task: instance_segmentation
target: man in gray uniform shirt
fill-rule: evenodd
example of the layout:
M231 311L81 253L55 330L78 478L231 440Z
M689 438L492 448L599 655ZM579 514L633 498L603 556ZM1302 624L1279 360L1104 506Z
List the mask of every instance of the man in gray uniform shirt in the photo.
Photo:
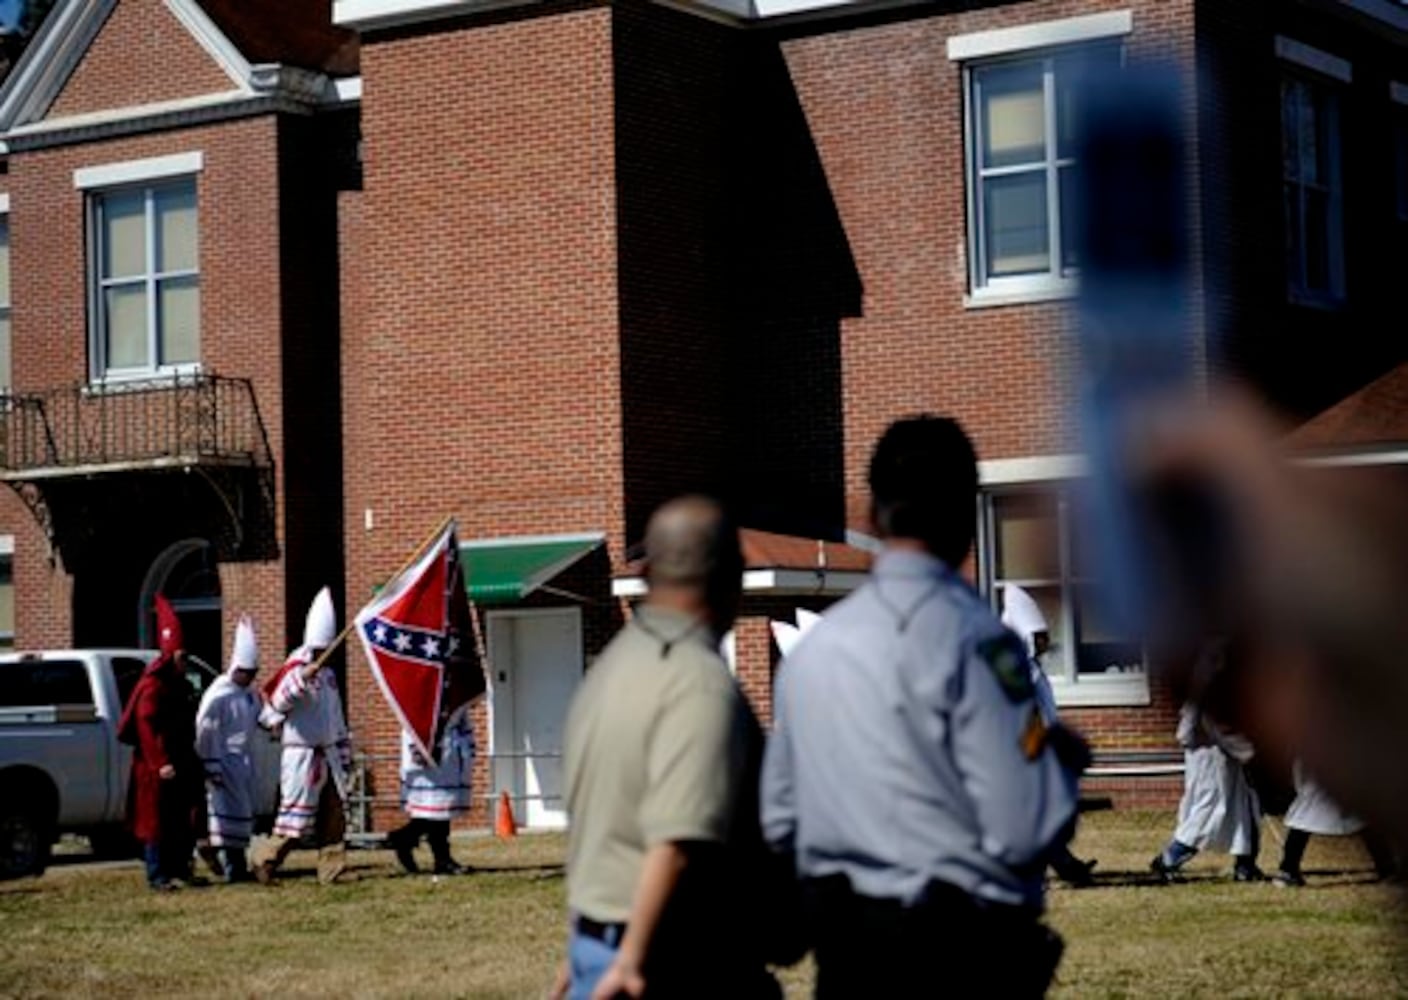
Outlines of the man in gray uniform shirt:
M1025 650L957 571L973 544L978 471L972 444L955 421L926 416L899 421L885 432L872 457L869 475L874 524L885 545L866 584L824 616L787 659L776 680L774 730L765 754L762 788L763 832L775 850L793 853L808 905L818 972L818 998L981 992L995 996L1039 996L1045 991L1061 954L1060 940L1040 924L1044 868L1052 851L1067 842L1076 816L1076 777L1087 761L1084 743L1073 732L1045 722L1037 706Z

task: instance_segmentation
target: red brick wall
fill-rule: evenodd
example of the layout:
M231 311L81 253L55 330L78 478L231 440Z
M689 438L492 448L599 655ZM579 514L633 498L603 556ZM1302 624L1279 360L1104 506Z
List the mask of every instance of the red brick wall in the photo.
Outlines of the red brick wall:
M1058 303L966 309L963 300L968 287L962 75L960 64L948 61L944 44L950 35L1113 9L1133 9L1132 57L1170 50L1192 60L1192 3L1040 0L784 40L781 47L834 198L864 292L862 315L844 321L841 328L848 506L855 520L864 512L864 473L872 444L891 419L923 409L950 414L964 422L983 458L1015 457L1072 450L1073 427L1066 411L1072 354L1065 307Z
M353 293L358 314L344 333L347 594L354 605L445 515L457 515L463 537L598 530L607 532L610 559L621 562L624 531L616 262L611 12L603 8L525 20L510 19L364 41L362 127L366 142L360 224L376 238L360 240L352 267L361 288ZM395 726L364 670L349 671L350 715L361 740L383 744L395 740ZM390 768L378 776L379 788L395 787ZM367 509L372 509L375 527L364 530Z
M233 90L236 85L160 0L120 0L46 116L54 118ZM136 72L139 67L154 68L157 72Z
M275 124L272 117L13 155L10 161L15 386L21 392L73 384L87 378L84 200L73 184L73 171L80 167L195 150L204 152L204 168L197 181L200 236L202 364L207 371L252 378L279 472L283 472L280 327L278 203ZM71 643L71 577L49 568L38 531L22 516L17 534L16 585L19 642L30 647L63 646ZM282 565L279 561L221 566L227 635L240 611L254 615L266 665L281 662L285 624ZM142 525L157 534L161 525Z

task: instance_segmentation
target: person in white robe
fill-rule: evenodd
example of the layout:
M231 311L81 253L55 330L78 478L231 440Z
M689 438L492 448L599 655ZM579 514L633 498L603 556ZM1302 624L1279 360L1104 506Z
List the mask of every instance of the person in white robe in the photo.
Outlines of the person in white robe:
M1241 882L1260 882L1266 878L1255 863L1259 848L1260 804L1245 767L1255 753L1246 737L1222 727L1191 701L1181 709L1177 738L1185 757L1184 793L1179 808L1178 823L1173 839L1151 863L1150 869L1166 881L1171 881L1179 869L1201 851L1231 852L1234 858L1234 880Z
M432 852L435 875L462 874L466 869L451 857L449 841L452 819L466 814L471 806L473 765L475 754L474 731L468 703L451 713L442 729L439 761L425 759L408 732L402 731L401 764L402 795L409 822L389 834L388 841L403 869L412 875L420 870L413 852L423 838L427 841Z
M1293 769L1296 796L1285 816L1287 835L1279 868L1272 879L1281 887L1301 887L1306 884L1301 866L1311 835L1344 836L1361 835L1379 877L1386 879L1394 877L1398 868L1397 861L1390 847L1359 819L1345 812L1305 770L1303 764L1297 759Z
M1026 649L1037 706L1046 725L1050 726L1058 720L1058 714L1054 693L1042 661L1051 648L1049 626L1036 601L1021 587L1006 583L1002 589L1003 610L1000 621L1022 640ZM1092 872L1097 863L1095 859L1084 861L1075 856L1066 844L1050 860L1050 866L1063 881L1074 888L1084 888L1093 885Z
M346 872L345 801L351 764L351 748L334 670L317 664L319 656L336 639L336 621L330 593L326 587L316 597L307 615L303 645L292 652L281 670L265 688L267 703L259 722L281 733L280 805L272 834L256 852L255 875L262 884L270 884L283 861L301 838L311 838L318 848L318 878L324 885L338 880Z
M232 883L248 879L246 855L253 833L255 794L255 775L252 751L261 705L252 685L257 669L256 639L250 618L242 616L235 631L234 650L228 669L205 691L196 714L196 748L205 772L209 851L219 853L212 867Z

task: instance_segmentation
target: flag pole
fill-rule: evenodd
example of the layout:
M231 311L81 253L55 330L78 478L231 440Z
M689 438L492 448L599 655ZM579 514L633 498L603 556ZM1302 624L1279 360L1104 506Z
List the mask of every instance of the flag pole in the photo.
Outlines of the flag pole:
M424 554L427 549L454 520L453 514L445 517L416 548L411 555L388 579L388 583L395 580L415 564ZM349 635L355 624L355 615L349 615L347 623L341 631L316 659L302 670L306 677L314 676L329 656L340 647Z

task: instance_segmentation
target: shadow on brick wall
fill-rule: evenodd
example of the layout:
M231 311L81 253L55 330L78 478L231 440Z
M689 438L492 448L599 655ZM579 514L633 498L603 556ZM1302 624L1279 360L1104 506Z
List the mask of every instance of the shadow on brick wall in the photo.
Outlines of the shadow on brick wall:
M782 532L840 538L844 531L840 326L843 317L860 315L861 283L819 156L777 43L657 7L622 5L615 13L616 149L624 467L627 538L639 539L651 509L672 495L698 489L725 497L746 525Z

